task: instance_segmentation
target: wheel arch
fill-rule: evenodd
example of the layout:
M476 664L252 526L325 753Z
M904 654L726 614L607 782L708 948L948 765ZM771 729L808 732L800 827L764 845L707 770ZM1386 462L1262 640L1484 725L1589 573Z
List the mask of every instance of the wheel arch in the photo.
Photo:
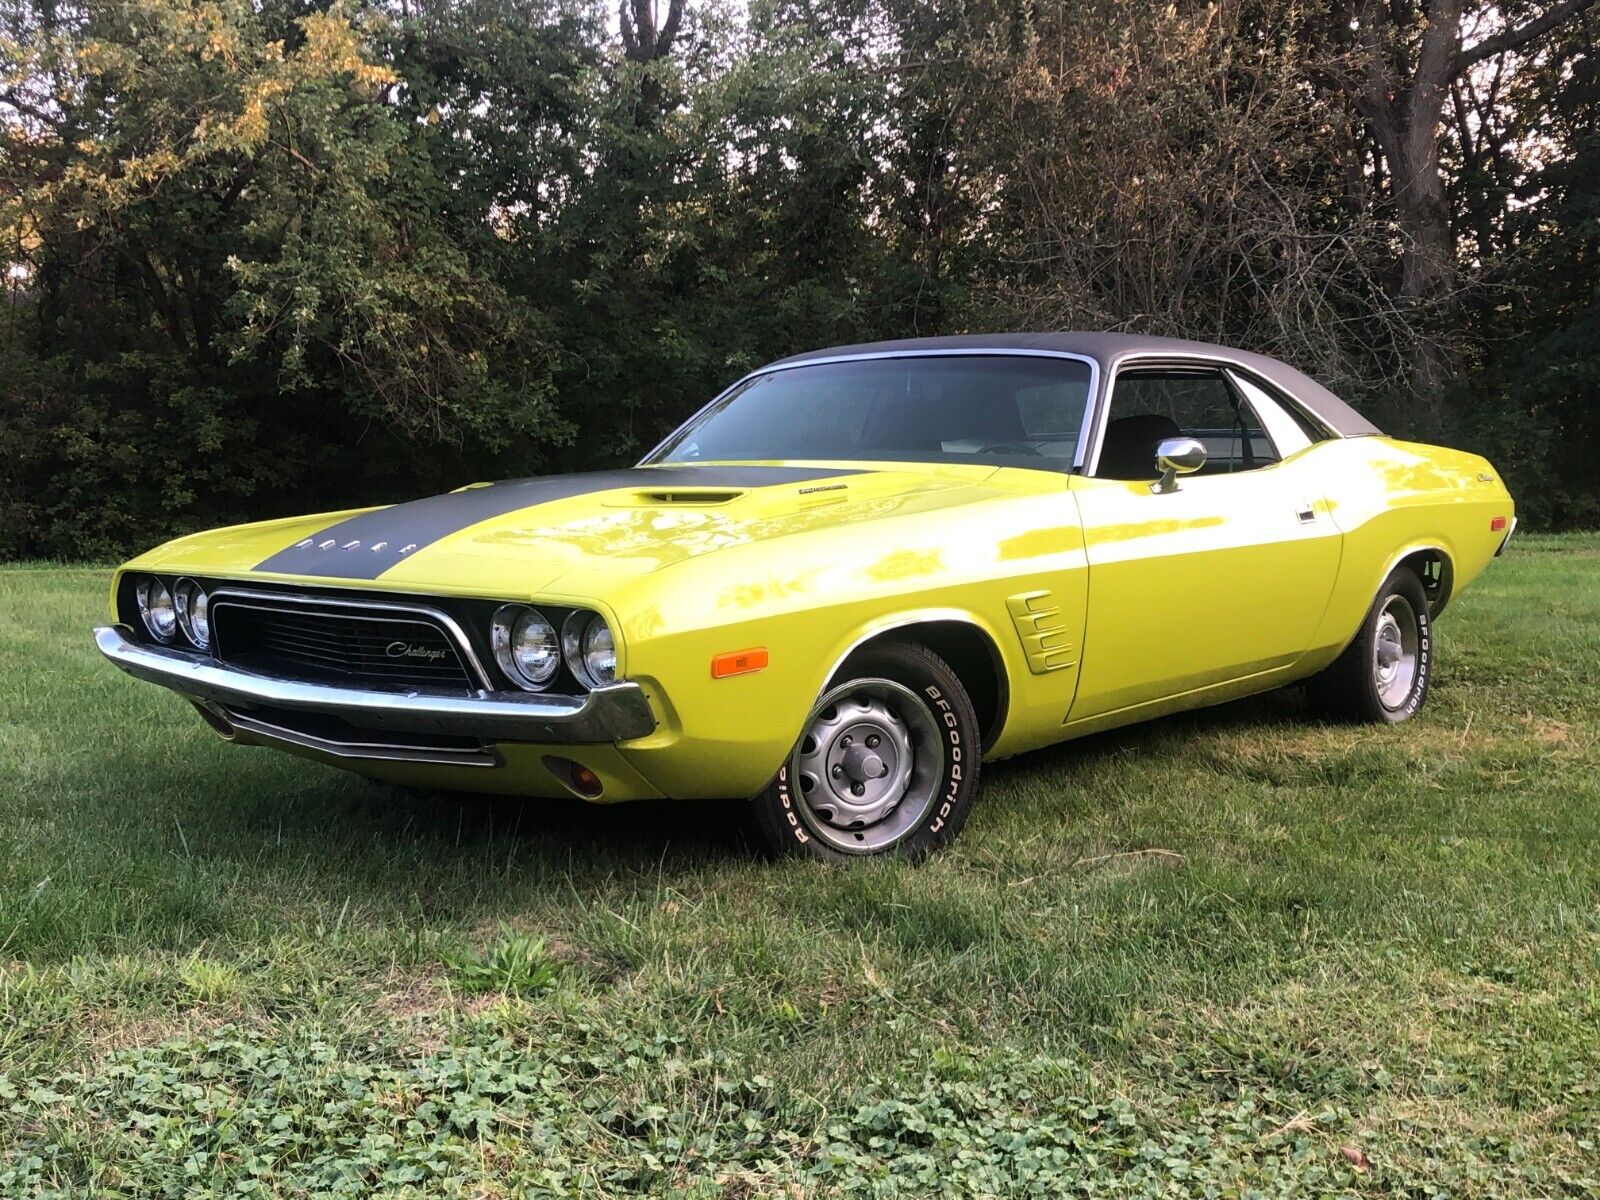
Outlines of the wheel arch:
M945 661L961 681L973 705L980 726L982 748L986 753L995 743L1003 730L1011 699L1008 669L993 632L973 617L958 611L938 611L908 615L877 623L857 637L839 656L826 677L823 692L838 679L854 658L870 648L889 642L914 642L922 645Z
M1340 628L1340 637L1333 658L1323 661L1323 666L1337 658L1359 635L1366 616L1379 591L1395 570L1403 566L1410 568L1418 575L1428 600L1429 616L1435 618L1442 612L1453 591L1455 574L1453 554L1443 538L1429 537L1405 544L1382 562L1381 570L1371 579L1360 601L1360 615L1349 629Z
M1435 543L1408 548L1395 558L1384 573L1384 580L1397 568L1409 567L1420 579L1429 603L1430 616L1436 618L1442 613L1453 593L1455 569L1452 556L1446 548Z

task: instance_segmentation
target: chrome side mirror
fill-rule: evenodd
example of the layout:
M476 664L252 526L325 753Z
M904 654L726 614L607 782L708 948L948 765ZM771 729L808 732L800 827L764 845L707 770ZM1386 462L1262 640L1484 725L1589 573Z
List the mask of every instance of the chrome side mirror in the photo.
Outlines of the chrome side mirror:
M1207 459L1206 449L1199 440L1189 437L1165 438L1158 445L1156 451L1157 468L1161 473L1160 479L1151 484L1151 492L1162 494L1178 490L1176 476L1194 473L1203 467Z

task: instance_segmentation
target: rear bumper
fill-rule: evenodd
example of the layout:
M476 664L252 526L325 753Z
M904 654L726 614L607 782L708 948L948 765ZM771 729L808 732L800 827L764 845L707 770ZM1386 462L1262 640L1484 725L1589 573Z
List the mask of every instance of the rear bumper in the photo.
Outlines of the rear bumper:
M596 689L583 697L553 696L527 692L476 692L469 695L421 690L385 691L309 683L239 669L196 654L138 644L123 626L96 627L95 642L104 656L132 677L162 686L192 700L229 708L260 706L326 714L366 729L408 733L465 736L488 742L521 742L575 745L624 741L648 736L658 725L642 687L629 682Z

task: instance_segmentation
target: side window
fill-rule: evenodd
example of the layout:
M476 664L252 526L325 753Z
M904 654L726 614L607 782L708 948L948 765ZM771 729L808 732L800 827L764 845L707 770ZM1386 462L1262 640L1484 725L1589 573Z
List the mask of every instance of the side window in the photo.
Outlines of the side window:
M1282 459L1320 441L1328 440L1328 434L1312 423L1310 418L1292 404L1284 401L1247 376L1230 371L1229 377L1258 415Z
M1095 476L1102 478L1140 480L1157 478L1155 451L1160 441L1177 436L1199 439L1207 450L1207 461L1200 474L1225 474L1272 465L1281 457L1251 403L1232 387L1222 371L1213 369L1161 368L1126 370L1116 375Z

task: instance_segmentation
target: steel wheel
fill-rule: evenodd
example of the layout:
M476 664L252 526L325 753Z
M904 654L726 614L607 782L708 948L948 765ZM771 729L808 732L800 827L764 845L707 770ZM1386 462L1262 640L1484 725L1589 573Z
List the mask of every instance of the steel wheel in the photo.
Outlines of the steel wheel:
M1313 706L1327 717L1393 725L1411 719L1422 707L1429 692L1433 661L1430 602L1420 578L1406 566L1397 567L1379 589L1353 639L1338 658L1307 682L1308 696Z
M1391 595L1380 612L1373 640L1372 667L1374 683L1378 698L1387 710L1398 710L1411 695L1418 673L1420 630L1416 612L1405 596Z
M815 837L844 854L878 853L896 844L923 821L933 804L945 771L945 745L926 705L905 685L883 678L862 678L845 683L825 694L814 710L792 760L791 771L799 797L798 814Z

